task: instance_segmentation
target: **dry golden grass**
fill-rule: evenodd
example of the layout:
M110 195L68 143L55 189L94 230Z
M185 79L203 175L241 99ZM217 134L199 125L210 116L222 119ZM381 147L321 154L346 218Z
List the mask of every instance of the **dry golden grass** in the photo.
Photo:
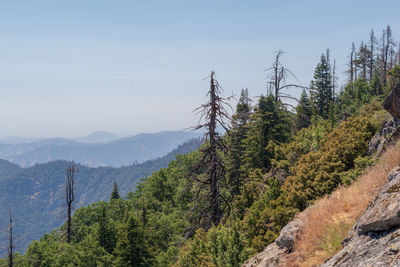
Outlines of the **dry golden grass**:
M368 204L376 195L379 190L387 181L387 175L394 167L400 165L400 149L396 146L392 146L386 150L375 164L366 170L366 173L349 187L341 187L334 191L331 195L319 200L311 207L299 215L304 222L304 226L292 253L290 255L288 266L317 266L338 252L341 248L341 241L346 237L348 232L354 224L359 216L364 212Z

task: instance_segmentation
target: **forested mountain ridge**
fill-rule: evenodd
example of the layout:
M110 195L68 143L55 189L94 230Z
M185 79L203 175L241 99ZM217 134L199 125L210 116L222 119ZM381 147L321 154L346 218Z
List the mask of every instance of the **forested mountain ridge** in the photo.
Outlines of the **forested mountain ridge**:
M240 266L247 259L275 241L283 227L298 214L338 188L352 185L366 169L378 160L368 153L369 142L391 116L381 107L382 100L400 80L400 55L394 51L390 26L384 30L381 47L377 48L373 31L370 36L371 46L361 45L359 50L352 46L349 63L348 80L343 88L338 88L335 73L335 65L329 50L323 53L315 68L314 77L309 88L305 88L294 110L283 99L292 97L285 92L285 88L303 86L286 84L285 79L291 72L281 64L282 51L278 52L270 70L268 84L270 90L252 103L249 98L248 90L243 89L230 123L229 135L222 135L215 131L217 125L224 125L226 101L223 97L214 72L209 77L208 101L200 107L204 118L197 127L207 129L207 140L200 149L186 155L179 156L164 169L154 173L140 183L125 200L117 197L78 209L72 219L71 243L66 241L66 225L42 237L40 241L33 241L25 255L14 258L22 266Z
M101 140L108 137L103 134L76 140L80 141L58 138L47 139L30 143L12 144L0 144L0 157L24 167L28 167L38 163L45 163L52 160L72 160L79 163L93 167L102 166L108 166L117 167L125 165L129 165L135 162L141 162L163 156L175 148L180 144L190 139L199 137L202 134L188 131L167 131L151 134L142 133L131 137L121 138L104 143L81 142L87 140Z
M6 207L0 211L0 225L6 226L9 209L11 208L15 217L15 230L17 238L17 251L23 251L30 242L52 229L60 226L65 221L64 208L64 189L66 169L72 162L58 160L42 164L37 164L28 168L23 168L1 159L0 164L0 207ZM136 184L143 178L155 171L167 166L178 154L185 154L198 148L200 144L200 139L193 139L181 145L163 157L141 163L118 168L106 167L91 168L77 163L74 164L78 171L76 178L76 187L74 207L78 208L97 201L108 200L115 180L120 188L120 194L124 197L135 188ZM7 236L3 233L0 237L0 244L6 243Z

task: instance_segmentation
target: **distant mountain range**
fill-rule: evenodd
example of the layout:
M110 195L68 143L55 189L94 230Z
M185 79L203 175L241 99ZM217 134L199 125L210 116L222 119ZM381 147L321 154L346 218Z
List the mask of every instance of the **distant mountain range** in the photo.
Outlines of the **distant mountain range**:
M103 131L97 131L87 136L78 138L74 138L75 141L83 143L107 143L118 139L119 137L116 135L115 134Z
M86 136L73 138L61 138L63 139L67 139L72 140L83 143L105 143L118 139L119 137L115 134L109 132L103 131L96 131ZM42 141L46 139L51 139L53 138L33 137L27 137L11 136L8 136L4 137L0 137L0 143L3 144L12 144L31 143L39 141Z
M64 189L66 169L72 162L59 160L24 168L5 160L0 160L0 245L8 243L6 233L2 230L7 228L7 222L10 207L13 212L18 251L24 251L29 243L55 228L59 227L65 221L64 196ZM185 154L198 148L201 143L200 139L192 139L179 146L163 157L141 163L118 168L106 167L91 168L80 164L74 164L79 170L76 176L76 199L73 206L77 208L101 200L108 200L112 191L113 181L117 182L121 196L125 196L134 189L136 185L141 179L167 165L179 154ZM143 134L138 136L117 141L116 152L125 145L129 148L140 148L140 151L157 150L157 146L169 147L165 143L170 142L171 147L178 139L187 137L186 133L174 133L171 139L171 133L166 132L153 135ZM68 147L72 141L58 140L52 140L61 146ZM143 142L147 145L139 146L139 142ZM155 155L156 153L147 152L148 155ZM154 139L154 135L163 138ZM46 143L51 141L42 141Z
M72 160L91 167L106 166L111 166L116 167L128 165L137 162L142 162L162 156L178 146L180 144L190 139L199 137L201 134L197 132L179 131L166 131L152 134L145 133L118 139L116 135L105 132L96 132L88 136L74 139L54 138L30 142L14 143L19 139L15 138L9 138L9 143L0 143L0 158L17 164L23 167L28 167L40 163L44 163L55 160Z

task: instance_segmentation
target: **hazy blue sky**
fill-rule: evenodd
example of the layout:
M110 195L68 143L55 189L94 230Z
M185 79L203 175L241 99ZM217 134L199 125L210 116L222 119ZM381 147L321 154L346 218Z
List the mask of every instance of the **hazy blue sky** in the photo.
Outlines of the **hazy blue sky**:
M208 82L201 79L207 76L210 70L214 70L226 94L239 94L241 88L247 87L253 97L265 93L265 69L270 65L275 50L283 49L287 52L282 60L295 73L301 84L308 85L320 55L329 46L331 50L331 56L337 60L339 74L343 74L351 43L368 39L370 29L374 29L378 37L387 23L392 26L395 39L400 41L399 1L190 1L69 1L2 1L0 7L0 136L14 135L23 136L79 136L98 130L105 130L124 135L140 132L150 132L182 129L195 124L198 118L191 111L204 101Z

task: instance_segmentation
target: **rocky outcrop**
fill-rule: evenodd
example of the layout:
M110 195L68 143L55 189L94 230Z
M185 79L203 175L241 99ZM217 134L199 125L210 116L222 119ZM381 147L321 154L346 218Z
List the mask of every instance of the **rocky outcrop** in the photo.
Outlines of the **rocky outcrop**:
M400 84L399 82L396 86L389 94L385 99L382 104L383 107L394 117L400 119Z
M245 262L242 267L266 267L285 266L286 261L285 258L288 252L286 249L279 248L275 242L266 247L263 251Z
M282 229L280 234L276 241L268 246L260 253L255 256L244 263L243 267L265 267L286 266L286 257L293 247L295 242L299 235L302 228L302 220L301 218L304 213L302 213L290 222Z
M379 157L382 152L383 152L385 147L387 147L400 138L400 120L395 118L391 116L383 125L381 129L370 141L368 149L368 155Z
M400 171L400 167L396 167L389 175L388 178L389 182L383 187L376 198L369 205L366 210L358 220L343 242L343 249L337 254L322 265L322 267L341 266L347 266L351 267L362 266L400 266Z
M371 140L369 144L368 151L368 155L374 155L377 157L383 152L384 148L398 140L400 136L400 82L389 94L385 99L381 105L393 116L384 123L381 129Z
M282 229L280 235L275 242L278 247L282 249L287 249L285 250L291 251L294 245L294 243L298 236L300 232L302 226L302 222L300 219L296 218L290 222L283 228Z

